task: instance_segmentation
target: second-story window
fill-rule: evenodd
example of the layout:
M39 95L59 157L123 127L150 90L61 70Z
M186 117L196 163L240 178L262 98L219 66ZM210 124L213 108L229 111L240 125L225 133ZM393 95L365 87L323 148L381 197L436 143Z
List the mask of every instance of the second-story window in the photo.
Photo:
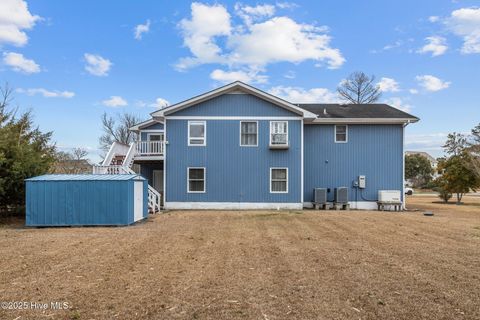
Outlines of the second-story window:
M288 145L288 122L286 121L271 121L270 124L270 145L274 146L277 145L277 146Z
M191 146L205 146L206 144L206 122L204 121L189 121L188 124L188 145Z
M258 122L254 121L241 121L240 124L240 146L257 146L258 144Z

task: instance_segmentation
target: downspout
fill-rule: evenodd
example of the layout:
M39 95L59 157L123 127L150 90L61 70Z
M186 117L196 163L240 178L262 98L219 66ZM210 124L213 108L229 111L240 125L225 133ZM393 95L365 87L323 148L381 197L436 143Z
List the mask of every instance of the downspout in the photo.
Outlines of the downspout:
M410 120L407 120L407 122L403 124L402 129L402 152L403 156L402 163L402 197L403 201L402 204L403 210L407 210L406 204L405 189L405 128L409 123L410 125Z

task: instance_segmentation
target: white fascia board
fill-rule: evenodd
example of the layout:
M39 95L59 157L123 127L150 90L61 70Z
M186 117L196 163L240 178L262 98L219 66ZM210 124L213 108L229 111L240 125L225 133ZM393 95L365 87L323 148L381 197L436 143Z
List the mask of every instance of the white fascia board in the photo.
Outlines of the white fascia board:
M227 85L176 104L172 106L151 113L152 117L164 117L172 113L189 107L195 104L203 102L230 91L234 92L240 89L245 91L262 99L284 108L290 111L298 114L305 118L313 119L317 118L317 115L299 107L280 98L238 81L236 81Z
M137 124L129 129L130 131L134 131L135 132L140 131L143 127L151 125L157 123L162 123L164 122L153 118L148 120L147 120Z

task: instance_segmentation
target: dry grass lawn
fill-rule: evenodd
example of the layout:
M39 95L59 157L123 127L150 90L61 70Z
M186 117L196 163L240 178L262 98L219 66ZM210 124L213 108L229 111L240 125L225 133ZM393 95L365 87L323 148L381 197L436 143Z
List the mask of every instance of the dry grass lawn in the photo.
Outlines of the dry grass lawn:
M69 310L0 310L0 319L279 319L480 319L480 198L466 198L464 206L433 204L435 197L409 197L408 207L434 211L435 217L423 217L422 211L401 213L362 211L339 212L331 211L276 212L272 211L229 212L217 211L167 213L131 227L26 229L18 225L0 226L0 300L45 302L64 301L70 304Z

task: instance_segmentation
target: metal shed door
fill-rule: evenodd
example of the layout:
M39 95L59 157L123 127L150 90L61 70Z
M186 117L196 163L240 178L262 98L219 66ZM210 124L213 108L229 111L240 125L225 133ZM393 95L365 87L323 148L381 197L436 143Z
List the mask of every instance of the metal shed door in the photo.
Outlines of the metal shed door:
M135 181L134 184L134 221L142 220L143 216L143 181Z

